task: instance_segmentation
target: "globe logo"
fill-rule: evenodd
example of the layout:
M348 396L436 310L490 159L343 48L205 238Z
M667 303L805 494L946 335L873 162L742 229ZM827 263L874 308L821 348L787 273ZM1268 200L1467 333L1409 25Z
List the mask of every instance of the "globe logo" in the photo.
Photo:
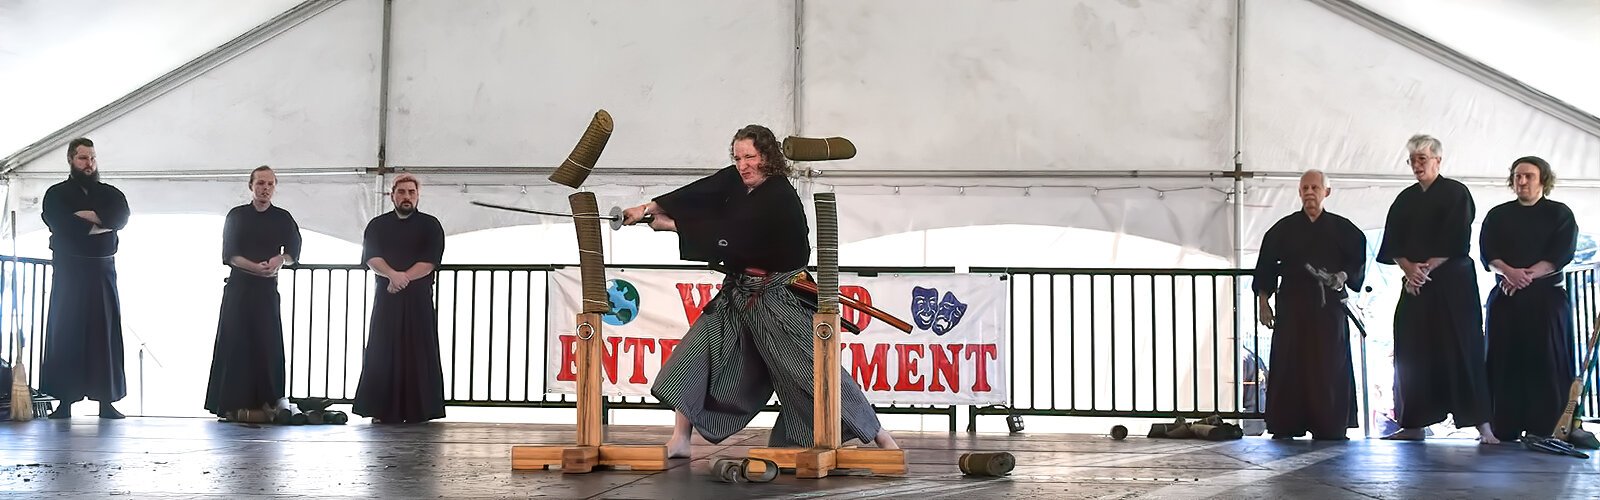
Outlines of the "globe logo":
M627 324L637 318L640 308L640 296L638 291L632 283L619 279L612 279L607 281L607 291L610 308L608 312L602 316L603 323L619 326Z

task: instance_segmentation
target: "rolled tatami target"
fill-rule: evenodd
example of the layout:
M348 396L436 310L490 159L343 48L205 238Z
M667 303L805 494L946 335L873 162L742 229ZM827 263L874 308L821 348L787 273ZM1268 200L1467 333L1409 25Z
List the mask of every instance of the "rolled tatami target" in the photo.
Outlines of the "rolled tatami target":
M842 137L816 138L790 136L783 139L782 146L784 156L793 161L822 161L839 160L853 158L856 153L856 149L852 142Z
M588 127L565 161L550 175L549 180L575 189L581 186L595 166L613 131L613 119L606 110L602 109L596 112Z
M838 291L838 238L837 207L834 192L820 192L813 195L817 222L818 290L818 314L839 314Z
M573 216L579 250L582 294L582 313L610 313L610 306L607 294L599 209L595 195L591 192L576 192L568 197Z

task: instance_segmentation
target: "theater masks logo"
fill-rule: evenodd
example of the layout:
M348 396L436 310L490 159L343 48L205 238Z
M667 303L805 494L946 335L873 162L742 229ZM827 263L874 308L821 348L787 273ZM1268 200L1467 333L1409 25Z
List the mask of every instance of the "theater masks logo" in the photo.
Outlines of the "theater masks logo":
M961 302L952 292L946 291L941 298L936 288L912 287L911 310L917 329L930 330L937 335L943 336L959 324L969 305Z

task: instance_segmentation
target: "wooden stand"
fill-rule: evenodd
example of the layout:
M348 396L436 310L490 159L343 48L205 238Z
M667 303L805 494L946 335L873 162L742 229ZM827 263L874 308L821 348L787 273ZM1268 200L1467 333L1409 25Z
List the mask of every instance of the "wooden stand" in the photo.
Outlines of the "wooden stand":
M512 470L541 470L558 465L564 473L587 473L598 467L626 467L632 470L657 471L667 469L667 451L665 445L639 445L627 446L603 444L603 425L601 421L601 364L602 354L601 315L597 313L580 313L577 317L576 359L577 363L577 441L575 446L545 445L520 445L512 447Z
M904 450L841 448L840 374L841 370L839 355L839 315L835 313L819 313L814 316L813 346L814 350L814 410L813 445L810 449L792 448L753 448L748 456L772 460L782 468L793 468L797 478L820 478L828 476L832 470L851 469L864 469L878 475L904 475L907 469Z

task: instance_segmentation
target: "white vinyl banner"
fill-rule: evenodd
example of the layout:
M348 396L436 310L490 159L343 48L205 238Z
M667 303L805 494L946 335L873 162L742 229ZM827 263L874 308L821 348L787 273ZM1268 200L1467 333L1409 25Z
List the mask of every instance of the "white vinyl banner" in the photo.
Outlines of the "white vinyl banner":
M848 307L841 307L843 319L862 326L863 334L844 332L841 341L841 364L865 390L868 400L877 404L989 405L1007 402L1008 347L1005 343L1007 285L1000 274L951 274L858 276L848 273L840 274L841 295L878 308L914 326L910 334ZM603 395L647 396L665 359L670 356L706 304L720 290L723 275L713 271L663 270L635 270L612 268L607 270L611 312L604 317ZM548 345L551 365L546 367L548 393L575 392L575 321L581 296L579 269L570 267L549 273Z

